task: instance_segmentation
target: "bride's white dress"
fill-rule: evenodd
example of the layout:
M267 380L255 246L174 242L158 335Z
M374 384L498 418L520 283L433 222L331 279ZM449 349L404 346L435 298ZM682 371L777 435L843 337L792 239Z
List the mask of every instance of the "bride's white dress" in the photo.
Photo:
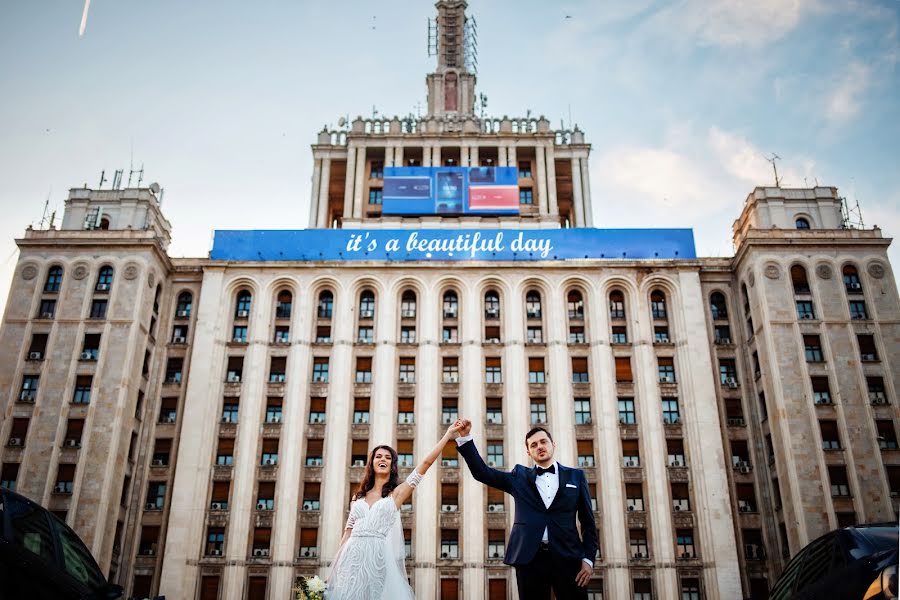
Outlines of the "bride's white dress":
M414 600L414 594L407 581L404 558L405 554L400 514L392 497L388 496L378 500L370 507L364 498L356 500L351 507L347 527L352 528L351 535L335 561L325 595L327 600Z

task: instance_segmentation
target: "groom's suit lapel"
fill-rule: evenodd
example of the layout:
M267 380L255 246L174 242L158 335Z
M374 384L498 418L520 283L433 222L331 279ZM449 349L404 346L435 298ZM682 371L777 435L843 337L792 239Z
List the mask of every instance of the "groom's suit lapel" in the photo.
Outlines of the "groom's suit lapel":
M557 492L549 508L551 510L553 509L557 501L562 497L567 483L570 483L572 471L568 468L564 467L557 462L558 474L558 482L559 484Z
M533 467L526 469L526 478L528 482L528 488L539 506L544 506L544 502L536 485L536 475L537 477L536 467Z

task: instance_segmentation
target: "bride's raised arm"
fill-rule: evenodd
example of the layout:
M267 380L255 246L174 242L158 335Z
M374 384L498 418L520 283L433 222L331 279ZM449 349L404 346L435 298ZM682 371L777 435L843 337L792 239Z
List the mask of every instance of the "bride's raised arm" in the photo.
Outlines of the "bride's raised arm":
M437 444L407 478L405 482L401 483L393 492L392 496L398 509L402 506L411 495L415 486L419 483L428 470L441 454L443 447L449 442L455 439L459 435L459 431L463 426L461 421L457 421L449 427Z

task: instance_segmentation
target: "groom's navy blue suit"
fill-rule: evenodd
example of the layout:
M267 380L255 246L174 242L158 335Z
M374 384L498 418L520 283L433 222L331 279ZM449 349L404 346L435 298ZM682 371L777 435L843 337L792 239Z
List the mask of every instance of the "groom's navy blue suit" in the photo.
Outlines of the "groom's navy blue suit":
M548 560L559 560L565 564L555 565L564 572L579 597L584 590L574 587L574 579L584 558L593 563L597 549L597 533L587 481L583 471L559 465L559 488L548 509L535 484L537 469L518 465L508 472L487 467L471 439L458 447L474 478L480 482L510 494L515 500L515 518L506 549L504 563L516 566L521 597L523 590L523 575L527 576L531 570L520 568L533 565L543 551L548 553ZM534 593L536 588L529 584L526 588L529 597L549 597L549 582L546 596ZM548 547L542 547L542 539L545 527L548 531ZM576 516L581 524L581 537L576 527Z

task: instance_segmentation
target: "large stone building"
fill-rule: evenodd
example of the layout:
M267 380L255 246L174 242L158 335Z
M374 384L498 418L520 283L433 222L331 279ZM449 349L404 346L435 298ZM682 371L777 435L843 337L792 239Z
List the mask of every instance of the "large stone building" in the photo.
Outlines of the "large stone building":
M37 500L63 518L82 536L111 580L125 585L130 596L193 600L286 599L297 575L326 572L339 543L348 504L370 447L385 442L398 449L404 474L458 415L471 418L481 451L500 469L527 462L523 434L539 422L555 433L559 462L585 468L591 486L600 541L591 598L696 599L764 598L789 556L829 529L850 523L895 520L900 500L900 452L897 445L898 378L890 363L900 345L900 301L880 230L847 228L836 188L755 188L735 224L733 258L695 258L665 241L684 232L595 231L587 164L590 148L580 131L553 131L545 118L483 119L474 114L475 76L465 65L465 1L437 2L438 64L428 79L428 114L421 119L354 120L348 130L322 131L315 146L309 231L219 233L210 258L176 259L167 255L171 227L160 210L158 189L71 190L61 227L26 231L0 334L0 484ZM514 574L501 561L513 515L511 500L475 482L450 446L402 513L411 582L419 598L514 598ZM382 215L386 167L440 165L513 167L517 173L520 207L514 215ZM471 261L431 246L406 246L392 257L358 255L385 236L454 233L462 238L545 234L559 250L521 247L521 256L473 249ZM562 257L565 240L594 241L615 251Z

